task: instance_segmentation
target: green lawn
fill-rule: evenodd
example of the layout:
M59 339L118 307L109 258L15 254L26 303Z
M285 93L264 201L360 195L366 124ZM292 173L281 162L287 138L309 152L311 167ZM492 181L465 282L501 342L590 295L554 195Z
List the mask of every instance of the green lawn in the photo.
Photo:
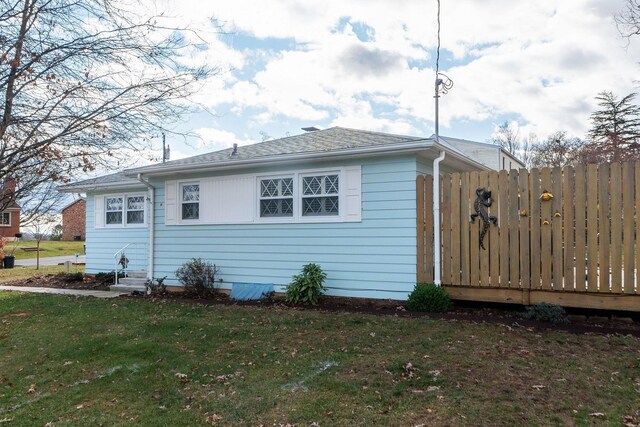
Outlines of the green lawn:
M64 272L64 266L55 265L57 266L41 266L37 271L35 267L27 267L17 266L12 269L0 269L0 284L16 280L29 278L49 274ZM84 272L84 266L80 265L78 266L71 266L70 272Z
M40 253L41 257L63 256L67 255L84 254L84 241L42 241L40 245ZM26 251L21 248L33 248L37 247L37 242L33 241L21 241L17 242L9 242L5 250L5 254L11 254L12 252L16 259L29 259L36 258L37 251ZM17 245L17 247L14 252L13 247Z
M11 425L61 426L114 425L166 426L219 425L335 425L462 426L493 425L619 425L640 420L640 349L639 338L543 332L495 325L283 309L222 306L191 306L179 303L142 300L108 300L0 293L0 419Z

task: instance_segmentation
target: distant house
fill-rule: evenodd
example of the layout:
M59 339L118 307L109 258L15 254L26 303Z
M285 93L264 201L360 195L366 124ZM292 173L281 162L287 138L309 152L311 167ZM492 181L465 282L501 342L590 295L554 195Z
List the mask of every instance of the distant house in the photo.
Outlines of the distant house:
M319 263L328 275L326 283L328 295L373 298L405 299L415 286L417 250L417 175L501 169L498 147L489 146L497 158L490 166L481 162L473 144L461 143L459 149L445 139L397 135L336 127L293 136L133 169L66 185L60 191L87 194L86 272L92 274L111 270L125 252L129 270L151 278L167 276L166 283L171 286L180 286L175 274L176 269L191 258L199 257L216 264L222 272L221 288L250 284L273 285L280 293L304 264Z
M440 139L445 141L452 146L464 152L470 157L494 170L507 170L525 168L524 163L506 150L495 144L441 136Z
M2 190L1 191L3 195L9 195L10 200L7 206L2 210L0 210L0 237L3 237L9 240L15 240L16 234L20 232L20 213L21 209L15 200L14 196L16 183L14 179L7 179L1 186Z
M62 216L62 236L61 240L65 241L80 240L85 240L86 232L86 198L79 198L66 206L61 210Z

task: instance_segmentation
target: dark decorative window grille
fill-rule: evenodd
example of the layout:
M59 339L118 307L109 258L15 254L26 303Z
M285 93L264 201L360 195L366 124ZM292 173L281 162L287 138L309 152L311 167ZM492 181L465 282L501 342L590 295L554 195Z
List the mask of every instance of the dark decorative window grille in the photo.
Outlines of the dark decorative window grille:
M127 199L127 224L144 224L144 204L145 200L144 196L128 196Z
M199 184L186 184L182 186L182 220L195 220L199 219Z
M270 178L260 180L260 217L293 217L293 178Z
M332 175L321 175L304 177L302 181L302 216L335 216L339 215L339 176L336 174Z
M123 197L105 197L106 210L106 225L122 225L123 221Z

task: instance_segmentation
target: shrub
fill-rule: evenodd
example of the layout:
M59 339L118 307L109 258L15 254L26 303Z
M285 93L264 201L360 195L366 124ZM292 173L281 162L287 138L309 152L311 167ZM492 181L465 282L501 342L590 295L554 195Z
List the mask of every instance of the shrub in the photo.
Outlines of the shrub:
M525 318L529 320L536 320L551 323L553 324L568 323L568 318L563 307L557 305L544 303L540 303L526 307Z
M146 284L147 294L152 295L165 295L167 292L167 286L163 283L168 276L166 276L152 280L147 279Z
M325 291L323 284L327 276L322 270L320 266L314 263L311 263L304 266L301 274L293 276L292 282L287 286L286 293L286 298L288 302L295 304L309 304L313 305L317 304L319 298Z
M212 264L199 258L194 258L181 266L176 272L176 276L185 288L186 292L202 298L208 297L215 292L215 282L219 274L219 270L214 263Z
M430 312L445 312L450 310L453 305L449 296L443 287L437 286L434 284L418 283L415 287L411 294L410 294L406 303L406 308L411 311Z

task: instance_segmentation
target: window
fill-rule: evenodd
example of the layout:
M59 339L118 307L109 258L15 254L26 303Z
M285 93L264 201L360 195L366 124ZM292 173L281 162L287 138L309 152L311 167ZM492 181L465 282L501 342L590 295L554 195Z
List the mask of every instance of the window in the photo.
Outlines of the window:
M127 196L127 224L144 224L144 204L145 200L144 196Z
M335 216L339 215L339 174L332 174L330 175L324 175L304 176L302 179L302 216Z
M199 216L200 184L183 184L181 194L181 210L182 214L181 216L182 220L198 220Z
M145 222L145 195L114 195L105 197L105 225L110 226L130 226L143 225Z
M116 197L106 197L105 201L106 207L106 225L122 225L123 219L123 197L120 196Z
M260 217L293 217L293 178L287 177L285 178L269 178L260 180Z
M4 212L0 214L0 226L10 226L11 224L11 216L10 212Z

